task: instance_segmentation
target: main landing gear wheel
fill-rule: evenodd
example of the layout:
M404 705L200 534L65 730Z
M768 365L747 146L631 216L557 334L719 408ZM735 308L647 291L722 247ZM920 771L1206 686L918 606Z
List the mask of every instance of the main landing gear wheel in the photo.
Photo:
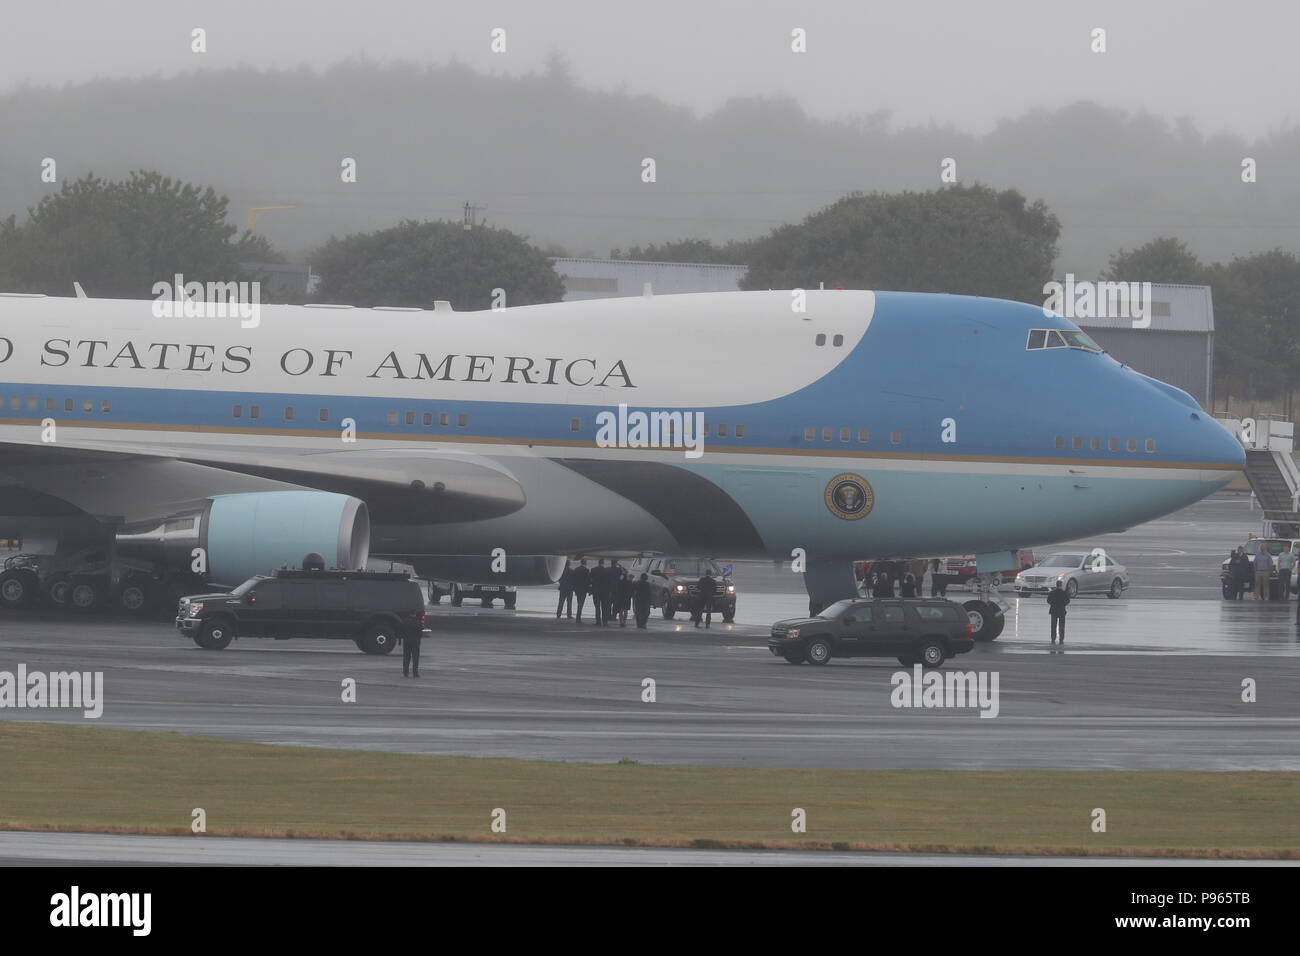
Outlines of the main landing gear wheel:
M0 574L0 605L9 608L17 608L34 602L38 584L37 576L28 571L20 570L11 570Z
M122 585L117 597L117 605L119 609L129 614L137 615L147 613L153 601L154 592L148 581L137 578L129 578Z
M86 581L72 583L68 596L68 605L73 609L82 613L87 613L93 610L100 601L99 588L93 583Z
M996 638L1002 631L1005 625L1005 617L997 606L983 601L972 600L964 603L962 607L966 610L972 629L972 637L976 642L990 641Z
M463 596L456 584L452 583L449 600L452 607L461 607L463 603Z
M68 604L69 593L71 589L71 581L67 575L57 575L49 580L45 588L44 595L46 604L51 607L60 608L66 608Z

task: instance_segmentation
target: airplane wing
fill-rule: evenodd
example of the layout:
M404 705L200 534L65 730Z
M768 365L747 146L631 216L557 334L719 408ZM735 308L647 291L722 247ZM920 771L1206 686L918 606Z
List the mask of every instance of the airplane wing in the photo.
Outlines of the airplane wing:
M519 482L505 467L480 455L434 445L427 449L366 449L302 452L259 449L211 449L196 445L79 441L45 444L37 440L0 440L0 497L24 493L62 501L96 518L126 521L144 520L211 495L294 488L336 492L364 500L376 521L435 523L471 521L503 516L521 508L527 499Z

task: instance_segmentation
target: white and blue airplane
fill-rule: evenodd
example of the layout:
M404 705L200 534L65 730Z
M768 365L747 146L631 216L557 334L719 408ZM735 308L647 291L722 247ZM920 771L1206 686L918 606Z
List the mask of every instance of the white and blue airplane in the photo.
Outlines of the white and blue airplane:
M953 295L809 290L802 313L787 290L617 298L458 314L441 303L434 310L266 305L255 328L236 318L156 317L156 302L0 295L0 537L56 540L61 554L93 544L183 570L201 547L209 581L226 586L315 550L341 568L379 557L409 563L424 577L490 581L491 554L507 556L502 583L548 583L566 554L660 552L794 560L815 606L855 594L852 560L972 553L1001 567L1014 549L1114 531L1175 511L1221 487L1244 468L1242 445L1187 394L1121 365L1069 321L1028 304ZM638 413L680 414L669 447L637 447L637 429L611 437L610 414L635 425ZM703 414L702 435L691 432L692 413Z

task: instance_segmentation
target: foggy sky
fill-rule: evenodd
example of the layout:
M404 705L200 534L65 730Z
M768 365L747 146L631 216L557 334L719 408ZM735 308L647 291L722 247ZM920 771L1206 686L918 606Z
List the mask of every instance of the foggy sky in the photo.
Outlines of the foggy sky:
M1124 0L1081 3L1049 0L951 0L886 4L820 0L646 0L642 3L601 0L156 0L47 0L41 3L5 4L0 29L0 91L24 82L51 84L235 66L320 69L347 58L442 63L454 58L479 70L516 74L539 70L550 52L559 51L582 86L651 94L706 114L736 95L792 96L812 116L827 118L889 111L896 126L935 122L978 133L1034 107L1053 108L1079 100L1194 120L1202 132L1258 137L1295 123L1300 5L1279 0ZM208 53L190 53L190 30L198 25L208 31ZM808 53L790 53L790 31L797 26L808 31ZM506 28L508 52L489 52L489 29ZM1090 53L1090 30L1107 29L1108 53Z

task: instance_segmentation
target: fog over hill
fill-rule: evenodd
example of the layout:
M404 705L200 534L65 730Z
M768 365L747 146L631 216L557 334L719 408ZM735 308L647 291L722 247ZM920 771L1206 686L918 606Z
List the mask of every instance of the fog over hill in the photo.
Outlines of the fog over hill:
M557 59L546 72L517 76L490 75L455 62L439 66L381 65L352 61L322 71L231 69L133 79L103 79L59 88L20 86L0 96L0 215L19 214L54 187L39 180L42 158L56 158L60 181L91 173L116 178L137 167L155 169L230 195L232 217L241 222L248 206L296 204L296 209L264 213L256 228L292 258L334 235L391 225L405 218L459 218L467 200L487 207L481 218L574 254L606 255L609 249L677 238L744 239L800 218L852 191L937 189L942 159L953 157L960 182L981 182L1044 199L1064 223L1057 269L1090 276L1105 265L1108 254L1160 235L1177 235L1206 261L1273 248L1300 249L1300 129L1293 125L1255 141L1203 135L1190 121L1100 107L1084 102L1007 118L984 134L937 126L894 126L884 113L848 120L816 120L791 99L733 99L707 115L645 95L584 89ZM1258 182L1242 183L1242 158L1257 160ZM357 160L358 182L340 181L344 157ZM657 183L640 181L644 157L657 161Z

